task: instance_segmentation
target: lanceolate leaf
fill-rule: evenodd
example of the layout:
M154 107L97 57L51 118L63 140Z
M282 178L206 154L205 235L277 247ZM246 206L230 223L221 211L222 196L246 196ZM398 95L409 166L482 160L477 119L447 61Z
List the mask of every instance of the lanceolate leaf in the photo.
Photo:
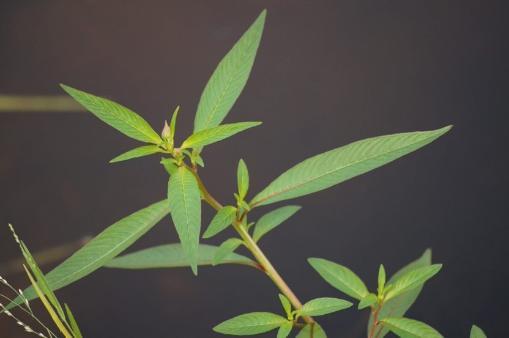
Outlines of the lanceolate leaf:
M221 141L247 129L257 126L261 124L261 122L238 122L240 123L225 124L207 129L202 130L195 133L190 136L185 140L181 146L181 148L185 149L190 148L200 148L207 145Z
M310 258L308 260L312 267L332 286L346 294L356 299L361 300L370 293L364 283L356 274L346 267L336 263L320 258Z
M378 301L378 299L376 295L372 293L371 293L367 295L367 296L360 300L359 304L358 305L358 309L360 310L370 306L374 304Z
M251 206L264 205L305 195L325 189L362 174L381 166L418 149L430 143L448 131L452 127L448 126L437 130L387 135L363 140L314 156L298 164L282 174L251 200Z
M214 236L225 229L231 224L235 221L237 209L232 206L225 206L216 213L210 224L203 235L203 238L209 238Z
M194 274L197 274L198 249L201 225L201 198L197 180L193 174L186 167L179 167L170 177L168 187L168 199L171 212L171 216L176 228L179 237L183 247L189 257L190 265Z
M302 207L298 206L285 206L272 211L262 216L256 224L253 235L254 241L259 241L264 235L278 226L286 220L295 214Z
M296 312L301 316L320 316L343 310L348 308L354 305L350 302L342 299L335 298L326 297L322 298L317 298L310 301L304 304L302 308Z
M156 145L147 145L145 146L141 146L128 151L110 160L110 163L112 163L129 160L132 159L146 156L162 152L162 150Z
M101 120L122 133L136 140L144 142L158 144L162 142L161 138L143 118L131 110L121 105L110 100L93 95L62 84L61 87L71 96L88 110Z
M181 243L176 244L170 244L158 246L131 253L115 258L104 266L110 268L129 269L146 269L169 268L186 267L190 266L190 261L188 256L183 249ZM204 244L200 244L198 248L197 260L197 264L203 266L210 266L218 250L218 247ZM256 263L246 257L234 253L230 253L216 264L235 264L246 265L255 267Z
M396 334L401 337L408 338L444 338L440 333L430 326L424 323L420 322L416 320L405 318L386 318L381 321L383 326L385 326Z
M223 259L234 252L239 246L243 244L242 240L238 238L231 238L224 241L217 250L213 259L213 265L219 264Z
M317 323L313 325L307 324L299 333L296 337L297 338L311 338L309 337L318 338L327 338L327 336L325 332L321 326Z
M382 319L386 317L403 317L408 310L413 304L422 290L423 285L420 285L412 290L384 302L383 306L379 313L379 319ZM427 249L420 258L412 262L404 267L391 277L388 283L391 284L401 276L409 271L422 267L431 265L431 250ZM388 333L388 329L382 326L377 334L378 338L383 338ZM373 317L371 314L370 318L367 333L369 336L369 331L372 326Z
M254 313L243 314L228 320L216 326L213 330L218 333L241 336L242 335L254 335L263 333L274 330L287 322L287 319L281 316L272 313L264 312L252 312Z
M276 338L287 338L290 334L293 327L293 323L291 321L287 321L287 322L281 325L278 331L277 336Z
M61 264L54 269L45 276L48 284L52 290L56 290L66 286L92 273L114 257L126 249L169 213L168 202L165 200L149 206L124 218L110 226L98 235ZM37 297L32 287L30 287L23 292L29 301ZM21 300L17 298L14 303L19 304Z
M429 279L439 272L442 266L441 264L433 264L435 265L427 266L423 267L408 271L408 272L402 275L391 284L390 283L391 288L388 291L385 297L386 300L389 300L395 297L413 289L425 283Z
M475 325L473 325L471 329L470 336L470 338L487 338L486 334L484 333L482 329Z
M292 310L292 306L290 302L287 297L282 294L279 294L279 298L283 308L287 316L290 317L291 315Z
M245 163L243 159L241 159L238 164L237 173L237 180L238 192L241 200L244 200L248 191L249 187L249 174L246 163Z
M265 9L229 52L221 61L209 80L201 96L194 122L194 131L196 132L219 125L228 113L243 89L249 76L261 38L266 15Z

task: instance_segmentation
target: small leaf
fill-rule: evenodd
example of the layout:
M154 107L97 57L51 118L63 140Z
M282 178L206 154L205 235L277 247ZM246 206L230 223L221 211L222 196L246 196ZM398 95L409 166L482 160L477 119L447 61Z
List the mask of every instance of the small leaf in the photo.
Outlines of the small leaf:
M226 257L234 252L239 246L243 244L243 241L238 238L231 238L226 240L219 246L219 247L213 259L213 265L217 265L220 262Z
M470 338L487 338L486 334L484 333L482 329L475 325L473 325L471 329L470 336Z
M262 191L254 197L249 205L254 206L264 205L313 193L325 189L372 170L393 161L430 143L450 130L451 125L437 130L420 132L402 133L371 138L363 140L311 157L296 165L279 176Z
M287 297L282 294L279 294L279 298L283 308L288 318L288 319L292 319L292 306L290 302Z
M183 247L189 257L190 265L195 275L197 274L197 252L199 244L200 231L201 227L201 196L197 180L193 174L186 167L180 167L170 177L168 185L168 199L171 212L171 216Z
M354 298L360 300L367 296L369 292L363 281L352 271L346 267L341 265L324 259L316 258L311 258L307 260L315 270L331 285L337 289Z
M93 239L58 266L48 273L45 277L50 288L54 291L66 286L90 274L102 266L127 248L148 231L164 217L169 213L168 202L166 200L153 204L126 217L108 227ZM25 289L24 294L28 301L37 298L32 287ZM9 308L20 304L23 300L19 297L11 303Z
M358 305L358 309L361 310L370 306L376 303L377 303L378 299L376 295L372 293L370 293L365 297L361 299Z
M213 328L214 331L219 333L231 335L254 335L263 333L274 330L287 322L287 319L281 316L272 313L264 312L254 312L252 313L243 314L223 322Z
M93 95L62 84L61 87L71 96L88 110L105 123L116 129L127 136L142 142L158 144L162 142L161 138L143 118L131 110L121 105L110 100Z
M220 124L228 113L242 91L246 83L250 73L262 35L266 14L266 10L264 10L228 53L221 61L209 80L201 96L195 118L194 127L195 132L214 127Z
M379 313L379 318L380 320L386 317L403 317L408 310L416 300L422 290L423 285L416 288L387 301L386 299ZM427 249L422 256L404 267L391 277L388 283L392 283L407 272L417 268L431 265L431 250ZM387 328L381 327L376 335L378 338L382 338L389 332ZM369 336L369 331L373 324L373 315L371 314L368 327L368 334Z
M240 200L244 200L247 194L249 187L249 174L247 166L243 159L241 159L238 164L237 173L237 183Z
M291 321L287 321L287 322L281 325L278 331L277 336L276 338L287 338L290 334L293 327L293 323Z
M411 338L444 338L440 333L430 326L426 324L416 320L405 318L385 318L380 322L385 326L400 337Z
M434 264L434 265L423 267L408 271L408 272L401 276L392 283L391 284L391 289L387 291L385 296L385 300L389 300L395 297L413 289L423 284L429 279L439 272L442 267L442 264Z
M240 123L225 124L196 132L190 136L182 143L181 147L182 149L193 148L199 148L210 144L215 143L230 137L238 133L251 128L257 126L261 124L261 122L238 122Z
M350 302L342 299L335 298L326 297L322 298L317 298L305 303L301 309L297 310L297 313L301 316L320 316L343 310L348 308L354 305Z
M174 111L170 122L170 133L171 141L173 142L175 135L176 126L176 122L180 108L180 106L177 106Z
M235 221L237 209L232 206L225 206L218 211L212 220L202 237L206 239L214 236L225 229Z
M74 338L83 338L83 336L76 320L71 310L67 304L64 304L64 306L67 316Z
M177 171L178 167L175 161L175 159L171 158L162 158L160 162L163 166L164 167L168 174L172 175Z
M321 326L317 323L313 323L315 324L307 324L299 333L296 337L297 338L311 338L309 337L316 338L327 338L327 336L325 332Z
M257 223L256 223L253 235L253 239L257 242L267 233L275 228L292 216L302 208L299 206L284 206L268 213L261 217Z
M118 162L146 156L162 152L162 151L158 146L154 145L147 145L145 146L141 146L128 151L110 160L110 163L114 163Z
M183 249L180 243L170 244L157 246L127 254L113 259L105 265L105 267L123 269L148 269L169 268L186 267L190 266L190 262L189 258ZM198 247L197 264L201 266L211 266L214 258L219 248L215 246L202 244ZM258 265L250 259L241 255L234 253L230 253L223 258L218 264L237 264L255 267Z
M383 264L381 264L379 268L378 277L378 294L381 295L384 293L384 289L386 281L386 273Z

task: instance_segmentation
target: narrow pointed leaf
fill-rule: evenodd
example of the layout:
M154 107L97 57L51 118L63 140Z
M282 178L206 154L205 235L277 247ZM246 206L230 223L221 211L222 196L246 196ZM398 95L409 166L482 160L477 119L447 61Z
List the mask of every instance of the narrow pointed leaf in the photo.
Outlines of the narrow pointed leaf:
M83 338L83 336L76 320L71 310L67 304L64 304L64 307L67 315L68 321L72 330L72 331L74 338Z
M202 130L195 133L190 136L182 143L181 148L185 149L190 148L200 148L207 145L218 142L225 139L230 137L238 133L261 124L261 122L238 122L240 123L225 124L207 129Z
M393 161L430 143L448 131L452 127L448 126L437 130L395 134L371 138L352 143L309 158L293 167L279 176L262 191L254 197L250 204L253 206L264 205L313 193L333 186L354 177L365 173Z
M47 274L45 278L51 290L57 290L70 284L88 275L122 252L148 231L164 217L169 213L168 202L166 200L153 204L122 219L107 228L66 260ZM37 297L32 287L30 287L23 292L25 296L29 301ZM21 299L16 299L12 305L20 304Z
M243 244L242 240L241 240L237 238L231 238L224 241L217 250L213 259L213 265L216 265L220 263L223 259L229 255L231 255L239 246Z
M123 269L150 269L169 268L186 267L190 266L190 261L188 256L183 249L180 243L171 244L156 246L131 253L115 258L106 264L105 267ZM204 244L200 244L198 248L197 263L200 266L211 266L214 258L218 250L218 247ZM230 253L216 264L236 264L256 267L256 263L244 256L234 253Z
M238 191L241 201L242 199L243 201L247 194L249 187L249 174L247 166L245 162L241 159L238 164L237 173L237 181Z
M287 319L281 316L272 313L264 312L254 312L237 316L218 325L212 329L216 332L224 334L241 336L244 335L254 335L263 333L274 330L287 322Z
M285 312L288 317L291 317L292 307L291 303L290 302L287 297L282 294L279 294L279 298L283 308Z
M379 268L378 277L378 292L379 294L383 294L386 281L386 273L383 264L381 264Z
M434 265L423 267L408 271L408 272L402 275L391 284L391 289L387 293L384 300L389 300L395 297L411 290L423 284L432 277L439 272L442 267L442 264L434 264Z
M194 131L196 132L219 125L226 116L244 88L252 68L258 47L261 39L266 15L265 9L239 40L221 61L209 80L201 96L196 113L194 124Z
M325 332L321 326L317 323L313 325L307 324L299 333L296 337L297 338L311 338L309 337L318 338L327 338L327 336Z
M326 281L335 288L352 297L359 300L367 296L369 292L363 281L352 271L346 267L336 263L320 258L311 258L307 260L311 265L322 277Z
M287 322L281 325L278 331L277 336L276 338L287 338L290 334L293 327L293 323L289 321L287 321Z
M360 310L366 308L376 303L377 303L378 299L376 295L372 293L371 293L359 301L358 308Z
M422 322L415 320L407 318L386 318L381 321L382 325L386 327L397 335L401 337L408 338L444 338L440 333L430 326Z
M201 223L201 198L197 180L193 174L186 167L179 167L174 174L170 176L168 187L168 199L171 212L171 216L181 242L182 246L189 257L190 265L194 274L197 274L197 267L198 251Z
M353 305L351 302L342 299L327 297L314 299L304 304L302 308L296 312L301 316L320 316L343 310L349 308Z
M206 239L214 236L219 233L225 229L235 221L237 209L232 206L225 206L217 212L202 237Z
M392 299L384 301L384 304L379 314L379 320L388 317L403 317L416 300L422 290L423 284L413 289ZM405 266L390 278L388 284L390 284L409 271L422 267L429 266L431 265L431 250L427 249L421 257ZM390 331L386 328L382 327L378 330L377 337L382 338ZM367 335L369 335L369 331L372 326L373 317L371 314L367 331Z
M128 108L110 100L93 95L73 88L62 84L61 87L71 96L88 110L105 123L116 129L127 136L142 142L158 144L162 141L160 137L147 122L139 115Z
M486 334L484 333L482 329L475 325L473 325L471 329L470 336L470 338L487 338Z
M128 160L132 159L146 156L162 152L162 151L158 146L154 145L147 145L145 146L141 146L128 151L110 160L110 163L114 163Z
M259 219L255 226L253 234L253 239L258 242L263 236L281 224L286 220L292 216L301 209L301 206L285 206L272 211L266 214Z

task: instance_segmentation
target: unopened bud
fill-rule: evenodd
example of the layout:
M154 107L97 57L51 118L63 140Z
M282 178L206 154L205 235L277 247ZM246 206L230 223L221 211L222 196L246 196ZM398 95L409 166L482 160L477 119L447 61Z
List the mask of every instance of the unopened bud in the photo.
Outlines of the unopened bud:
M164 127L162 131L161 136L164 138L162 139L169 140L171 137L171 129L166 120L164 126Z

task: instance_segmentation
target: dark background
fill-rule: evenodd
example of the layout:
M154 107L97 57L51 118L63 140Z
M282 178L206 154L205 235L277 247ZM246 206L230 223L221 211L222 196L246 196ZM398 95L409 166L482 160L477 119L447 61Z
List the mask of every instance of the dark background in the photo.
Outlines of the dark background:
M472 322L482 326L490 337L503 337L507 329L507 230L506 223L507 159L506 155L508 74L507 9L505 1L165 1L3 1L0 6L0 92L15 94L60 94L59 81L116 100L136 110L158 129L177 103L182 106L177 135L182 138L190 132L199 95L216 64L263 8L269 8L265 32L249 83L226 121L263 120L264 125L206 149L203 175L213 193L226 202L233 198L236 162L242 156L250 166L254 194L284 170L307 157L361 138L396 132L433 129L452 123L456 127L437 142L392 164L328 190L293 201L303 206L299 214L264 239L261 245L300 298L340 295L312 270L305 259L311 256L325 257L351 267L374 289L378 264L383 262L390 273L419 256L426 247L433 247L434 260L446 264L441 273L425 287L424 292L408 315L433 325L447 337L467 337ZM86 113L10 113L0 115L0 224L11 222L34 251L93 235L116 220L165 196L167 176L154 157L110 166L108 160L136 144ZM224 266L216 268L202 268L198 279L187 269L137 272L101 270L58 293L74 309L86 337L217 337L210 327L225 319L249 311L280 311L276 290L265 276L244 267ZM330 337L364 337L366 314L351 310L321 320ZM138 243L135 248L176 241L175 232L166 219ZM0 254L4 261L19 255L6 227L0 227ZM6 318L0 318L0 337L22 337L24 333ZM22 276L9 276L18 287L27 284ZM205 207L204 224L208 224L213 212Z

